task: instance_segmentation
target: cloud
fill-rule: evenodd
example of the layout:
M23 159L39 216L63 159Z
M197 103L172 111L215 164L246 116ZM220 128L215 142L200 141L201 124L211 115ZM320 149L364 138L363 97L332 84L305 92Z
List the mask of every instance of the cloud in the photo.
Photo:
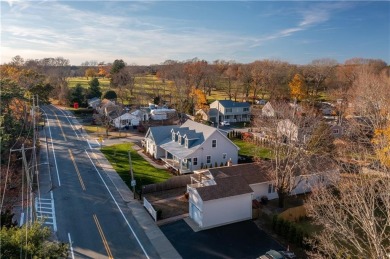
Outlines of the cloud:
M307 30L314 26L327 22L331 17L333 13L337 11L344 10L351 7L351 3L340 2L336 2L316 3L309 2L306 6L301 7L295 11L295 14L300 16L300 19L297 25L294 27L283 29L271 34L254 40L256 42L250 47L257 47L263 44L268 41L293 35L295 33Z

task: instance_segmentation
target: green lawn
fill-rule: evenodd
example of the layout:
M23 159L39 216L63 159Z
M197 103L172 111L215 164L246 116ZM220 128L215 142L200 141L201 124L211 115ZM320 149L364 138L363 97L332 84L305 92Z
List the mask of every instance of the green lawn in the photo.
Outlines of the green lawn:
M89 88L89 81L93 80L92 79L92 77L89 77L88 79L85 77L71 77L69 78L68 79L69 87L71 88L75 87L78 83L85 88ZM98 78L100 85L99 85L102 90L106 90L109 89L110 84L110 80L107 78Z
M270 159L272 158L271 153L271 149L265 147L259 146L253 143L241 140L242 139L240 139L235 138L231 140L240 148L239 153L239 155L251 157L263 158Z
M129 171L130 169L128 155L128 150L131 150L131 155L134 177L137 182L137 188L142 188L140 186L155 183L162 182L166 180L172 176L168 171L155 168L134 150L132 148L133 144L129 143L119 144L110 146L106 146L101 149L102 152L110 162L113 167L128 186L130 187L131 177Z

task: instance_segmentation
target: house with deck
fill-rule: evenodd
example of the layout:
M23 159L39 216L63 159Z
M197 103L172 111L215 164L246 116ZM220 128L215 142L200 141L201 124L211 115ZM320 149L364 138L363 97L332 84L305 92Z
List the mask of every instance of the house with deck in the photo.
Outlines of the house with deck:
M167 166L177 170L180 174L189 173L202 168L206 168L217 167L225 165L229 162L232 164L237 164L238 158L238 152L239 148L230 140L226 137L226 132L220 131L219 129L189 120L180 126L166 126L150 127L147 132L144 139L144 144L147 152L157 159L163 160Z

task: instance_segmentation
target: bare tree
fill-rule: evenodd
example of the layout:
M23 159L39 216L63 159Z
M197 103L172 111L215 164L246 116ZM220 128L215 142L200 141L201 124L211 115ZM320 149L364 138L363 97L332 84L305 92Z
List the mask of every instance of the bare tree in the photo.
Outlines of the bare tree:
M313 110L305 109L282 101L276 102L272 103L278 113L273 117L259 117L253 122L256 126L266 133L268 139L270 139L270 144L273 163L270 171L270 175L274 182L279 198L279 206L284 207L285 198L293 192L304 178L303 175L310 173L317 164L324 164L320 161L328 161L329 153L326 151L333 150L329 148L324 149L324 147L332 143L332 138L330 135L330 127L324 126L321 120Z
M323 186L314 187L312 194L305 205L309 215L315 222L323 227L321 232L316 234L309 242L314 249L309 253L311 257L330 258L370 258L375 259L380 258L385 259L390 252L390 195L388 190L390 190L390 180L388 176L372 175L365 176L359 175L349 175L344 177L339 181L333 182L332 188L327 188Z
M329 78L333 76L337 63L337 61L330 59L319 59L317 60L313 60L309 65L304 68L303 74L306 80L307 88L308 92L308 96L311 96L312 100L316 99L321 89L325 90L325 81Z

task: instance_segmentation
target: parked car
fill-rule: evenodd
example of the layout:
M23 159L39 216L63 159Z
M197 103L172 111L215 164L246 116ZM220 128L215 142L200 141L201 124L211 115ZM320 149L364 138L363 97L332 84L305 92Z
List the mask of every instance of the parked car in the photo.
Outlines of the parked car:
M266 253L266 254L259 257L258 259L295 259L296 257L296 256L293 252L287 251L279 251L271 250L267 252Z
M228 126L231 124L227 121L222 121L221 124L223 126Z

